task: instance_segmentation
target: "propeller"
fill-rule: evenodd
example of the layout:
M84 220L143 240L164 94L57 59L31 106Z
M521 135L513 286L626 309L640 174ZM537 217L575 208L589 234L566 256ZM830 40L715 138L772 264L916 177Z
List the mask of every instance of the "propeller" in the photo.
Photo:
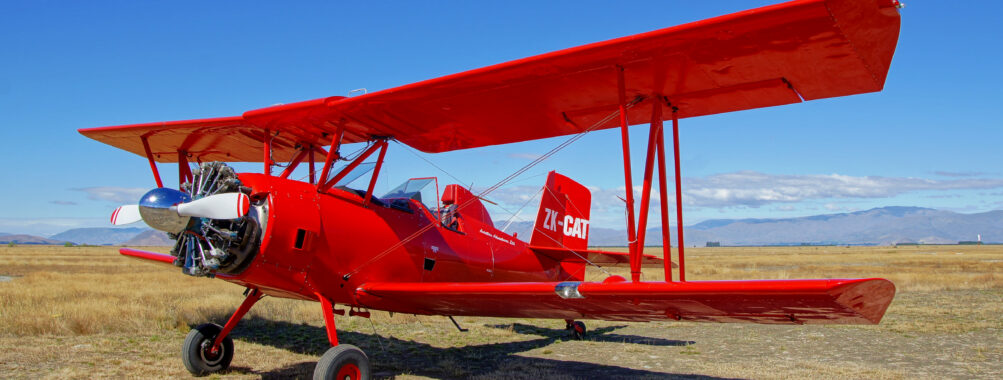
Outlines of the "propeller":
M193 170L191 179L174 188L157 187L146 192L135 205L124 205L116 209L111 216L112 225L122 225L142 220L147 226L166 233L175 243L171 251L174 265L181 267L183 273L194 276L212 277L217 273L232 273L242 270L260 247L261 226L257 219L268 215L255 215L249 194L252 190L242 185L236 171L222 162L205 162Z
M114 210L111 216L111 223L116 226L134 223L142 220L138 205L123 205Z
M179 233L188 225L190 217L214 219L236 219L245 216L250 208L250 199L246 194L237 192L216 194L193 200L187 194L177 190L165 188L158 188L152 190L142 197L138 205L124 205L117 208L111 215L111 224L116 225L122 225L136 222L143 220L149 226L159 230L175 233Z
M176 209L178 215L214 219L234 219L242 217L247 214L250 207L250 201L248 195L241 193L224 193L212 195L185 203L177 204Z

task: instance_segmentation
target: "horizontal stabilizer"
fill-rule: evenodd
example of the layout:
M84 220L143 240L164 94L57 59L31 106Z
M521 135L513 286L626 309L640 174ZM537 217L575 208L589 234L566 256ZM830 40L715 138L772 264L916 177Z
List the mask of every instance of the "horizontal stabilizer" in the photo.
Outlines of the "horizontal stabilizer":
M625 252L617 252L594 250L572 250L560 248L533 246L528 247L539 255L545 256L556 261L584 261L583 258L590 262L601 266L624 267L629 267L629 254ZM656 256L644 254L642 257L641 268L662 268L664 265L662 259ZM673 268L679 267L675 263L671 263Z
M440 315L640 321L673 320L709 322L731 322L778 324L876 324L881 320L895 293L895 285L884 279L830 279L665 282L628 282L621 279L602 282L470 283L367 283L359 287L356 292L358 302L368 308L406 313Z

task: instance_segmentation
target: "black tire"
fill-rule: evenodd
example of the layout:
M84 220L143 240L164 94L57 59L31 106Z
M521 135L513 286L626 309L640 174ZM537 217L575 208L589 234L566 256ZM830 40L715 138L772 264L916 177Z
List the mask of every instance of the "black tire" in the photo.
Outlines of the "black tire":
M358 380L371 380L371 369L369 360L365 353L356 346L345 344L340 344L329 349L325 353L319 360L315 368L313 380L329 380L334 379L341 380L345 379Z
M228 336L221 342L220 352L213 354L210 350L212 343L222 330L221 326L209 322L198 326L189 332L184 341L182 349L182 360L187 370L194 376L204 376L214 372L222 371L228 368L233 357L233 340Z
M580 321L575 321L570 328L571 332L571 336L573 340L584 340L586 337L586 331L587 333L586 327L584 323Z

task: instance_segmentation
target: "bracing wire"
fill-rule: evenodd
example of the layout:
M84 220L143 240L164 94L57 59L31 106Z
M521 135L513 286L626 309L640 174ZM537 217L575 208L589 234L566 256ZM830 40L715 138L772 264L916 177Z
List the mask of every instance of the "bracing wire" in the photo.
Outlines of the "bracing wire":
M352 161L356 158L363 152L371 146L372 142L370 141L363 146L355 151L344 157L340 157L335 161ZM309 177L309 173L300 177L295 180L303 181ZM332 172L329 176L336 174L333 168L334 164L332 162ZM320 175L319 171L317 174Z
M565 246L562 242L558 241L543 231L536 227L535 223L534 225L535 230L541 232L541 235L546 237L555 243L562 248L570 252L592 266L594 266L608 275L613 275L607 271L599 265L594 263L583 256L576 251ZM557 198L556 194L553 193L551 189L544 187L547 191L552 197ZM578 208L572 203L572 205L579 214L579 215L583 215Z
M539 195L540 195L545 187L541 187L541 190L535 192L533 196L528 199L515 213L510 213L511 215L507 221L505 225L500 231L505 232L510 226L521 211Z
M420 155L408 146L393 139L394 142L403 147L410 153L416 157L424 161L430 165L448 176L458 183L462 183L464 182L449 172L442 168L426 158Z
M416 157L424 161L430 165L448 176L458 183L463 183L463 181L456 176L447 171L430 160L420 155L416 151L405 144L398 142L400 141L392 140L396 143L402 147L407 151ZM491 202L492 205L499 208L509 214L512 214L512 212L506 208L497 203ZM473 185L472 182L469 187L472 191ZM504 229L501 230L504 232Z
M455 213L469 205L479 198L483 198L490 193L510 182L533 167L546 160L561 150L579 140L587 134L597 129L619 115L621 111L619 109L609 114L582 131L572 136L546 153L504 178L490 187L484 190L474 198L469 199L456 207L452 212ZM432 223L420 228L410 235L394 244L383 251L344 275L347 278L357 273L362 268L378 260L397 249L403 246L436 226L436 223ZM645 98L638 96L622 108L625 110L630 109Z

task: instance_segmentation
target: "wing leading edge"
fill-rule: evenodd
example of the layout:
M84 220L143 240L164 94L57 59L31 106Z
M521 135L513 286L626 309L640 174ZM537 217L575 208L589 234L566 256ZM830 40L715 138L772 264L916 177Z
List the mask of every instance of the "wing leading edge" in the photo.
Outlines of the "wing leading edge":
M196 160L262 162L263 137L270 136L275 160L285 160L295 154L296 146L326 146L339 129L345 131L344 143L361 142L376 136L391 137L425 152L439 152L516 142L579 133L618 109L618 71L622 72L627 99L647 98L627 112L631 124L650 122L651 107L658 97L677 108L680 119L882 90L897 42L900 22L895 0L799 0L755 9L649 32L539 55L350 98L336 96L248 111L238 117L81 129L85 136L144 156L143 137L159 162L176 162L179 149ZM597 128L613 128L618 121L614 118Z
M174 263L175 257L167 254L138 250L127 248L121 248L119 251L121 255L159 264L165 264L174 267Z
M367 283L357 289L357 301L364 306L375 309L418 314L571 319L588 319L638 321L677 320L709 322L735 322L777 324L876 324L881 320L895 293L894 285L885 279L815 279L804 280L704 281L682 282L644 282L488 283Z

